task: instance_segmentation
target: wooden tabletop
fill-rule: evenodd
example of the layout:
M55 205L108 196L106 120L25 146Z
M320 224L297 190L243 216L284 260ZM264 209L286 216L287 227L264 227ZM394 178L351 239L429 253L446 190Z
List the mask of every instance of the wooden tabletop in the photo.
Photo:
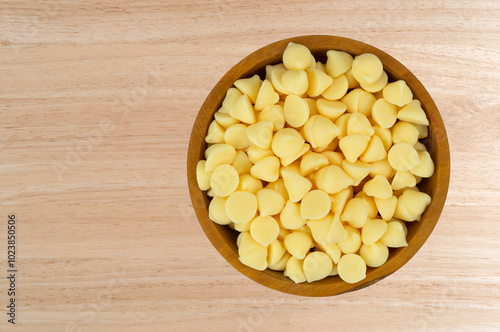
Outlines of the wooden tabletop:
M498 1L313 1L87 1L51 0L47 1L1 1L0 6L0 234L0 331L10 330L7 312L10 299L7 243L9 216L15 215L15 273L16 329L20 331L192 331L295 331L333 329L353 331L498 331L500 327L500 112L500 5ZM297 297L270 290L246 278L229 265L209 243L194 214L187 189L186 168L187 145L192 125L204 98L222 75L247 54L274 41L307 33L337 35L365 41L395 57L414 73L427 88L441 112L451 145L451 179L447 202L437 226L426 244L409 263L385 280L360 291L328 298Z

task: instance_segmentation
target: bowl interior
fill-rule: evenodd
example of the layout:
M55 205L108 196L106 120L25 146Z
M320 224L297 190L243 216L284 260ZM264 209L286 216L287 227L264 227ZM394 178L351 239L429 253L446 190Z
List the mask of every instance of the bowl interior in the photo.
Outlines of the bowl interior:
M231 265L249 278L270 288L290 294L309 296L329 296L359 289L372 284L386 277L404 265L420 248L431 233L443 208L448 188L450 167L448 139L441 117L435 104L427 91L414 75L404 66L388 54L370 45L350 39L332 36L315 35L286 39L266 46L254 52L241 61L223 76L210 93L203 104L193 126L189 147L187 165L189 187L192 203L201 226L212 244ZM238 258L236 239L239 233L226 226L219 225L211 221L208 216L209 197L198 188L196 180L196 163L203 158L206 145L204 139L214 114L220 107L226 92L237 79L259 74L263 79L266 65L279 63L284 50L289 42L299 43L308 47L318 61L326 62L326 52L333 49L350 52L353 56L364 53L373 53L381 59L390 81L402 79L406 81L413 93L415 99L419 99L430 121L428 138L420 140L426 146L434 161L436 170L432 177L422 180L418 186L420 190L429 194L433 200L419 221L407 223L408 233L408 247L395 249L391 247L388 261L381 267L367 269L367 278L355 284L345 283L337 276L310 283L296 284L279 272L269 270L257 271L242 264Z

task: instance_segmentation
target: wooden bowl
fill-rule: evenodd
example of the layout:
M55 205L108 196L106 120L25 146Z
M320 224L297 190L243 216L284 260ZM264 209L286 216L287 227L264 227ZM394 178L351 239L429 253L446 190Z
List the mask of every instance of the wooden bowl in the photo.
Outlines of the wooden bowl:
M383 279L403 266L422 246L431 233L437 222L444 205L448 189L450 173L450 165L449 148L446 131L436 105L422 84L408 69L388 54L370 45L355 40L334 36L312 35L290 38L270 44L252 53L238 63L225 74L212 90L204 102L194 123L189 144L187 163L188 182L192 203L200 224L211 243L232 266L249 278L272 289L291 294L306 296L331 296L363 288ZM388 261L380 267L367 269L366 279L351 285L343 281L337 276L310 283L305 282L298 284L283 276L283 273L270 270L258 271L244 265L239 261L236 240L238 233L227 226L218 225L209 219L208 213L209 197L198 188L196 178L196 165L199 160L203 159L206 146L204 139L215 112L219 109L226 92L237 79L259 74L262 79L265 75L265 65L281 63L283 52L289 42L299 43L308 47L317 60L324 62L326 58L326 52L331 49L349 52L353 56L364 53L371 53L377 55L384 65L390 81L404 79L411 89L415 98L420 100L430 121L428 138L423 140L435 163L435 173L431 178L425 179L417 186L432 197L432 201L420 220L408 223L407 247L395 249L391 247Z

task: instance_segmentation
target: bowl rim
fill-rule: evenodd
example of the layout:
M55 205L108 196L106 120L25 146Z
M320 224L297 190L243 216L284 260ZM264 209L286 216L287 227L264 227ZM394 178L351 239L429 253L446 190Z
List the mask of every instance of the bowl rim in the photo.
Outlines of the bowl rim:
M237 270L254 281L272 289L290 294L305 296L332 296L364 288L381 280L398 270L408 262L423 245L432 232L444 207L450 180L450 152L446 131L440 114L429 93L413 73L397 60L385 52L371 45L349 38L327 35L307 35L288 38L269 44L251 53L231 68L217 83L210 92L201 107L192 127L187 156L187 171L190 196L197 218L206 236L221 255ZM311 283L296 284L279 272L268 270L258 271L243 264L239 261L235 242L232 247L225 241L224 234L228 232L229 227L216 224L208 218L208 196L198 188L196 177L196 165L205 149L206 128L218 109L226 92L233 84L235 79L244 77L260 68L260 71L267 64L274 64L280 62L281 56L289 42L302 44L313 50L315 54L322 53L326 56L326 51L334 49L348 52L353 55L364 53L373 53L380 58L389 77L404 79L413 92L415 99L419 99L430 121L429 136L436 138L430 142L435 149L433 158L436 166L434 175L429 179L434 179L431 194L432 200L418 224L414 235L408 242L408 246L400 249L391 257L393 249L387 262L380 267L368 270L366 278L354 285L341 281L338 276Z

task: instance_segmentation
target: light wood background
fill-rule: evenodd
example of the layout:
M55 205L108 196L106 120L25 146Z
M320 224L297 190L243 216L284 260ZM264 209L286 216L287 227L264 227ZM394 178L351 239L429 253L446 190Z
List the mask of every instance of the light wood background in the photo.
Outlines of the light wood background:
M233 331L299 331L320 329L358 331L500 331L500 97L500 3L496 1L245 1L118 1L18 0L0 2L0 289L0 331L12 329L7 323L6 238L7 214L16 213L18 222L17 330L22 331ZM427 243L408 264L388 278L361 291L330 298L306 298L277 293L251 281L232 268L211 246L194 216L187 189L185 160L192 123L206 95L223 74L243 57L262 46L284 38L307 34L329 34L353 38L372 44L397 58L422 81L440 108L450 141L452 169L448 200L438 224Z

